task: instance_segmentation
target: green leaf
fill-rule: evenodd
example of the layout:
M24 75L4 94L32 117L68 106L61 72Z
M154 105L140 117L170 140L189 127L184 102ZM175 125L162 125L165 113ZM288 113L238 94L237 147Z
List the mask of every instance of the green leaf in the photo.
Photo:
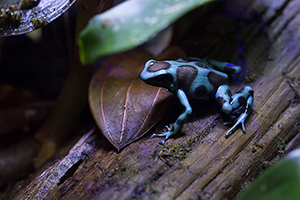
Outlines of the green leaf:
M253 182L243 193L240 194L236 200L272 200L276 199L285 200L291 200L300 199L300 192L299 188L300 184L300 148L290 153L288 156L277 163L255 180Z
M0 37L3 36L18 35L27 33L39 28L49 23L64 13L68 9L73 5L76 0L0 0L1 11L0 12Z
M86 64L95 62L97 58L104 55L116 53L130 49L142 44L152 38L159 32L167 27L176 20L191 10L214 0L129 0L101 14L95 16L91 18L87 26L80 34L78 41L80 48L80 58L82 63Z

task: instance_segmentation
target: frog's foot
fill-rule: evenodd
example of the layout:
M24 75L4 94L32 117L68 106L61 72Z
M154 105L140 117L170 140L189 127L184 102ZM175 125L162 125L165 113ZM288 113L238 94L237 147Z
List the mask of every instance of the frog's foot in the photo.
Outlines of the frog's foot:
M229 86L225 85L221 85L218 89L217 93L216 94L216 99L220 101L220 105L222 106L222 110L224 113L229 115L229 119L232 119L236 117L234 116L238 116L238 118L234 125L226 132L225 137L228 137L233 130L240 124L241 124L243 132L245 133L245 121L247 117L251 112L251 110L253 103L253 89L249 86L244 87L243 91L239 93L237 93L233 95L227 95L231 92ZM243 113L239 115L240 112L244 112Z
M245 134L246 130L245 132L245 126L244 124L248 114L246 113L242 113L239 117L234 125L225 133L225 137L228 137L233 130L240 124L242 125L242 130Z
M166 138L159 143L161 144L165 144L166 140L172 135L175 134L173 132L169 131L166 132L161 134L153 134L151 137L151 138L156 137L164 137Z
M161 144L165 144L165 142L170 136L174 134L174 133L170 127L166 126L166 127L168 131L164 133L158 134L152 134L151 138L156 137L165 137L165 140L163 140L159 143Z
M165 137L165 139L168 139L172 134L173 136L173 132L169 131L166 132L161 134L152 134L151 138L156 137Z

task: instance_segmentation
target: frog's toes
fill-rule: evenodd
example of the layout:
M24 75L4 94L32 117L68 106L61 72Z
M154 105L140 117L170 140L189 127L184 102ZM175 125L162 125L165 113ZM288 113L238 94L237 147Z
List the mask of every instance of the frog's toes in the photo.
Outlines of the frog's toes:
M165 137L166 140L174 133L170 131L165 132L167 133L157 134L152 134L151 138L156 137Z
M224 122L223 125L226 126L232 124L231 122Z
M172 130L172 128L170 128L167 124L165 127L168 131L168 132Z
M168 139L173 133L172 128L170 128L167 124L165 127L167 130L167 132L160 134L152 134L151 138L156 137L167 137L164 139Z
M150 137L152 138L158 136L165 136L162 134L154 134ZM159 143L163 145L164 145L167 139L167 138L163 140Z
M247 114L246 113L242 113L239 117L235 124L225 133L225 137L228 137L233 130L240 124L241 124L242 128L242 130L245 134L246 130L245 132L245 126L244 124L247 117Z
M159 143L163 145L164 145L166 141L167 140L163 140Z

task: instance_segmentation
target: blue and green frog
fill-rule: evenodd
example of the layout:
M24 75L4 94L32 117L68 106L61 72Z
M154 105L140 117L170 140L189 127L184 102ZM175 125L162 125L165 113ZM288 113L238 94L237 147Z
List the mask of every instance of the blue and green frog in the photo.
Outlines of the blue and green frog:
M192 109L189 102L189 99L201 99L205 100L212 99L216 99L221 108L222 112L231 117L237 118L235 123L225 134L226 137L241 123L243 132L245 132L245 128L244 124L247 117L251 111L254 93L252 88L249 86L244 87L242 91L233 95L231 94L231 90L228 84L228 74L237 74L241 72L241 67L225 62L220 62L213 60L206 60L198 59L195 61L187 61L180 59L174 61L170 60L166 61L159 61L151 60L147 61L144 68L140 74L141 79L146 83L154 86L163 87L177 96L180 102L185 108L184 112L178 117L172 128L168 128L167 132L160 134L154 134L150 137L161 136L167 139L171 136L177 134L181 129L188 118L192 114Z

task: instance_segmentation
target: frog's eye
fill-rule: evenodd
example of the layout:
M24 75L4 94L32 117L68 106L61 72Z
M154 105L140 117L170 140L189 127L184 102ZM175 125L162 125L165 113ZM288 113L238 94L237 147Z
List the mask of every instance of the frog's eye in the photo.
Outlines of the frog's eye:
M149 66L153 65L154 63L152 60L149 64Z
M164 74L159 76L158 76L154 78L155 80L155 82L160 83L168 83L174 80L173 79L173 78L171 74Z
M168 87L172 81L173 79L172 75L168 74L162 74L164 75L154 76L145 80L144 81L148 84L161 87Z
M164 81L168 80L168 76L166 75L161 75L156 77L155 76L155 80L158 82L166 82Z

